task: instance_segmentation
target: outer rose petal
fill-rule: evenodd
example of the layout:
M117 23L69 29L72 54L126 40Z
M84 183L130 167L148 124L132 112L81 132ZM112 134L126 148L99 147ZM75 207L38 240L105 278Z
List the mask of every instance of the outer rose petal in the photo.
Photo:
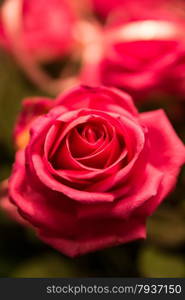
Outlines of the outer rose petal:
M18 149L20 149L24 148L27 144L29 140L29 130L32 123L35 118L41 115L45 114L53 107L54 103L51 99L39 97L40 98L34 97L36 98L31 98L25 99L23 103L23 107L16 124L14 131L14 135L15 145L16 145Z
M117 218L126 219L132 216L135 211L142 206L146 205L151 198L155 201L153 197L158 196L160 184L163 178L163 173L159 171L149 164L147 168L141 175L141 169L139 168L135 171L132 177L128 181L126 185L117 190L112 192L117 195L117 199L119 196L119 201L116 203L110 203L106 206L101 204L88 206L82 206L78 208L78 217L81 219L86 219L92 218L96 219L98 217L104 219L106 219L109 215L110 219L112 217Z
M17 165L15 165L15 173L10 182L11 196L19 208L22 216L38 228L38 232L41 239L45 242L51 245L60 251L71 257L104 248L104 247L117 245L123 242L128 242L140 238L145 238L145 218L133 217L125 220L113 219L108 219L103 222L102 219L96 221L88 220L78 220L77 216L73 207L74 203L69 200L71 199L62 199L60 195L56 195L49 190L45 191L37 185L38 190L32 188L29 183L23 168L21 173L20 167L24 165L24 151L18 153L17 161ZM20 171L16 172L17 167ZM47 192L47 199L45 196Z
M9 216L14 220L23 225L32 226L22 218L18 211L17 207L10 201L8 193L8 180L6 180L1 184L0 203L0 208L1 208L5 211L6 211Z
M175 132L163 110L157 110L157 111L142 113L140 116L141 122L148 128L148 132L150 143L150 155L149 160L152 165L157 169L161 171L164 175L159 191L159 195L149 203L147 208L148 214L152 214L155 209L166 195L170 192L175 185L180 168L185 162L185 147Z
M45 232L41 230L39 232L39 237L46 243L50 245L65 254L71 257L75 257L76 256L85 254L91 251L100 250L104 248L118 245L121 243L125 243L134 240L138 239L142 239L146 237L146 228L144 219L140 220L137 216L123 221L108 221L107 225L102 224L105 232L104 235L98 237L98 233L97 235L96 232L94 237L89 237L87 232L87 238L77 239L66 239L56 236L50 236ZM101 221L97 226L93 223L90 227L92 228L95 227L95 232L98 231L98 227L101 227ZM88 226L87 231L88 233Z
M184 18L174 8L178 4L182 4L182 9L179 5L179 12L184 10L183 1L171 0L158 0L154 1L150 0L118 0L116 1L92 0L100 13L108 14L108 11L114 10L114 14L110 14L107 24L103 33L102 44L100 54L92 66L92 62L91 58L84 60L84 62L80 78L83 83L94 85L102 84L108 86L114 86L125 90L133 95L136 100L144 100L156 93L165 93L169 95L173 93L181 99L184 98L184 60L184 29L185 25ZM174 47L176 43L179 47ZM169 79L172 84L169 85ZM178 68L177 72L173 71Z
M71 110L73 110L85 108L94 109L119 113L127 112L131 114L135 117L137 117L138 113L136 108L130 95L124 92L117 89L111 88L107 88L102 86L98 87L92 87L80 85L82 86L77 87L64 94L57 99L57 105L63 105Z
M65 196L61 197L61 194L54 193L50 190L44 189L43 185L38 182L36 186L35 184L30 185L31 181L33 181L27 174L25 168L25 155L24 150L17 152L16 157L16 161L13 169L13 173L9 181L9 191L10 197L13 202L19 209L19 211L24 218L32 224L37 227L41 227L49 232L54 231L64 235L70 235L72 231L76 226L74 225L76 221L75 214L75 208L74 204L68 201L67 206ZM47 197L44 196L47 194Z

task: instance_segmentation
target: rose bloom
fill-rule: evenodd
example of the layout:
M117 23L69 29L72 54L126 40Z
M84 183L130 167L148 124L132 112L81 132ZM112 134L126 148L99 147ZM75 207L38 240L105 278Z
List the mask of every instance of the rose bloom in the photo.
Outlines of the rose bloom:
M1 9L1 41L7 49L14 53L14 51L21 48L28 52L30 56L35 58L37 60L46 60L61 57L70 51L72 47L74 38L73 35L74 26L76 17L72 8L69 0L14 0L5 0Z
M146 220L153 212L174 186L181 166L185 160L185 148L170 124L163 110L148 112L139 114L128 94L113 88L101 87L92 88L85 86L80 86L58 97L55 101L45 98L26 101L15 131L15 138L22 147L17 153L12 173L9 182L9 198L18 210L21 216L35 228L41 240L67 255L72 257L107 247L117 245L146 237ZM29 129L30 137L25 134Z
M112 17L112 22L106 26L102 34L102 46L99 51L98 58L92 67L92 54L84 63L81 76L80 77L83 83L90 85L97 85L101 84L109 86L114 86L125 90L134 96L135 99L144 99L154 94L173 94L184 99L185 87L185 18L178 15L165 6L156 6L152 10L150 5L146 6L134 6L134 2L130 1L127 5L124 6L125 9L122 15L123 9Z

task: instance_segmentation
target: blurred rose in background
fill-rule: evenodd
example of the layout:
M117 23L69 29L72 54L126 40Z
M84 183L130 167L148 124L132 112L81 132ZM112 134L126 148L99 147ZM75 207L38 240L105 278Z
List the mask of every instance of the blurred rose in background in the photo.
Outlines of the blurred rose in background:
M52 0L47 1L41 0L38 1L34 0L31 1L27 0L6 0L1 8L2 30L2 40L7 48L12 52L16 47L21 47L37 60L49 60L63 55L71 51L73 40L73 30L76 17L68 0Z
M119 7L119 12L115 9L112 13L110 20L104 28L102 35L102 47L96 62L91 69L92 62L91 58L85 62L82 72L82 80L89 84L102 84L110 86L115 86L125 90L132 94L136 99L143 100L154 94L161 93L170 95L174 94L177 98L184 99L185 83L185 75L184 71L185 67L185 22L184 15L173 9L172 3L164 1L160 1L161 6L156 5L159 1L154 3L150 1L121 1L125 4Z
M52 61L57 59L61 59L71 54L74 47L75 39L75 26L77 22L77 12L70 0L51 0L47 1L41 0L37 1L37 0L30 1L24 0L7 0L3 2L1 9L1 44L6 50L12 54L23 69L33 82L39 85L42 89L49 90L48 85L52 84L52 81L48 75L43 71L38 63Z

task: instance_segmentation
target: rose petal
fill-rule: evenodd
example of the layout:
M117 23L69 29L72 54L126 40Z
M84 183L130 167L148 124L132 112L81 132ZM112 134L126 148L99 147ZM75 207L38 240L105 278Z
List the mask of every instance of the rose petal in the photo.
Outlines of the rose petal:
M20 149L24 148L27 144L29 140L29 131L31 124L35 118L41 115L45 114L51 109L54 104L50 99L46 98L38 98L34 97L36 98L29 98L23 101L23 107L16 124L14 131L14 135L15 143L18 149Z
M39 233L39 237L46 243L50 245L58 250L71 257L75 257L76 256L85 254L91 251L100 250L106 247L109 247L119 245L120 243L124 243L129 242L136 239L142 239L146 237L146 233L145 222L144 220L136 219L132 218L125 221L110 220L106 222L97 222L99 223L94 222L91 224L89 224L91 230L88 229L88 224L83 225L83 236L85 228L85 232L90 232L94 227L94 236L88 236L83 238L77 239L66 239L62 237L48 235L47 233L41 230ZM104 235L99 235L95 232L99 229L105 231Z
M104 87L93 88L93 87L82 86L79 88L75 88L71 91L61 96L57 100L57 105L63 105L73 110L85 108L101 110L104 106L104 111L109 111L113 112L115 111L109 108L115 107L119 108L121 112L125 111L136 117L137 117L138 113L132 101L132 98L126 93L113 88L108 89Z

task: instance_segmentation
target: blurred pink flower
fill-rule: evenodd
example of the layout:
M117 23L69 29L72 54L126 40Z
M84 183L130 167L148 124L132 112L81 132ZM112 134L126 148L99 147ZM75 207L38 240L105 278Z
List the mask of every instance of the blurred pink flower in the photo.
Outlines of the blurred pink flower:
M21 217L20 213L18 212L18 208L10 201L8 193L8 180L4 180L0 185L0 209L1 209L7 213L11 219L23 225L27 225L29 224L25 219Z
M99 45L99 54L96 60L86 54L81 76L81 82L92 85L103 84L109 86L114 86L122 88L132 94L137 99L144 99L150 94L159 92L176 94L181 98L185 98L185 17L175 13L166 6L155 6L155 9L151 10L149 0L148 5L144 6L134 7L132 1L124 6L124 14L117 13L101 34L101 43L96 40ZM91 50L89 47L89 54Z
M53 102L51 99L39 97L40 98L37 97L33 98L28 98L24 100L23 105L22 112L18 118L16 124L14 131L14 139L15 145L17 149L24 149L27 144L29 141L29 133L30 127L34 119L40 116L41 115L46 114L53 106Z
M75 15L69 0L16 0L5 0L5 1L1 9L1 15L4 39L5 44L12 52L16 46L15 43L21 47L37 60L50 60L54 58L62 56L70 51L73 43L73 33L75 21Z
M66 55L73 53L73 48L75 44L75 27L78 19L77 14L77 10L72 4L70 0L5 0L1 8L0 29L0 45L4 47L17 61L24 71L32 81L42 89L54 94L61 89L61 79L57 80L54 80L41 68L40 63L62 58Z

